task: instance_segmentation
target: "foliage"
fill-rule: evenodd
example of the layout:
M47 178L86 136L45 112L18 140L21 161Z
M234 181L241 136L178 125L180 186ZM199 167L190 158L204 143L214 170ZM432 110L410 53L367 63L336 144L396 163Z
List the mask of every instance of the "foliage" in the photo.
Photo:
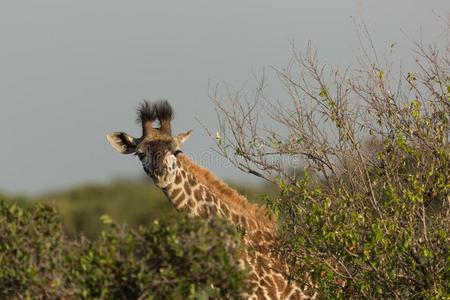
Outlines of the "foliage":
M312 279L323 299L440 299L450 297L450 144L450 47L448 43L442 49L416 44L416 67L398 77L392 68L396 62L382 62L373 47L363 47L358 69L344 72L320 64L317 53L308 47L305 55L296 51L286 68L276 73L289 101L281 102L272 99L264 92L264 78L258 83L254 101L245 101L239 93L230 95L228 103L213 93L212 99L219 111L220 126L216 138L218 150L242 171L264 178L282 188L280 197L271 200L269 206L280 218L280 230L284 246L282 250L292 266L291 277L302 282L305 272L311 272ZM368 36L368 45L374 45ZM262 126L259 120L266 120Z
M30 299L66 298L101 299L183 299L237 298L243 286L244 275L237 265L237 256L240 250L238 234L223 222L215 220L205 221L180 218L175 221L154 222L150 227L132 230L116 225L107 217L102 217L103 221L110 224L110 228L102 233L100 238L93 242L83 238L75 241L67 238L63 231L56 208L38 203L24 207L0 198L0 298L5 299L25 298Z
M449 237L449 218L448 187L449 162L448 151L438 165L424 169L408 170L403 175L402 182L385 180L399 174L397 170L389 168L374 171L370 178L372 182L377 207L372 206L370 194L363 190L342 188L332 191L312 185L309 176L299 181L296 186L285 187L281 200L273 202L273 207L283 216L282 227L284 234L285 246L293 266L294 276L298 278L307 270L314 270L313 277L325 298L395 298L399 299L412 298L442 298L450 292ZM401 165L407 164L409 160L397 153L389 158L383 157Z

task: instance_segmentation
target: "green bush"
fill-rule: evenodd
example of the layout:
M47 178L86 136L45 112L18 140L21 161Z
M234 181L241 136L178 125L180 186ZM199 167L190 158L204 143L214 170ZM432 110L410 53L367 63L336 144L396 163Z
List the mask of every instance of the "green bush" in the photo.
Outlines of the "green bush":
M311 274L312 283L322 299L450 299L450 46L448 40L442 40L443 46L415 44L414 63L409 65L408 72L393 68L402 64L376 52L369 35L361 34L362 55L358 59L358 65L343 71L320 63L317 52L309 46L304 54L295 49L287 67L274 72L287 96L287 101L272 98L265 90L264 75L258 83L254 97L245 97L237 93L223 93L231 96L224 102L219 93L211 95L219 113L220 121L219 132L214 136L219 152L238 168L281 187L282 192L278 199L270 199L269 206L279 217L283 252L291 267L291 277L303 285L306 272ZM386 51L392 53L394 44Z
M32 299L62 298L85 299L174 299L238 298L245 279L244 273L237 266L237 258L240 250L239 235L225 223L217 220L205 221L181 218L175 221L154 222L150 227L131 230L114 224L109 217L105 216L101 220L109 225L109 229L103 232L100 238L92 242L82 237L78 240L68 239L63 232L58 213L54 207L42 204L34 204L23 208L0 197L0 299Z
M286 254L293 268L292 276L300 280L307 270L313 270L312 275L322 296L328 299L366 298L391 299L441 299L449 296L450 284L449 227L449 164L450 158L448 149L442 149L433 155L419 150L409 153L403 152L397 143L396 151L387 151L390 146L378 153L379 160L390 167L372 170L370 178L375 200L372 204L372 195L364 190L349 186L342 179L340 189L332 190L316 184L307 176L295 185L284 186L283 194L279 200L272 203L273 207L282 215L281 222ZM392 167L392 164L398 165L403 171ZM397 176L396 182L389 179Z

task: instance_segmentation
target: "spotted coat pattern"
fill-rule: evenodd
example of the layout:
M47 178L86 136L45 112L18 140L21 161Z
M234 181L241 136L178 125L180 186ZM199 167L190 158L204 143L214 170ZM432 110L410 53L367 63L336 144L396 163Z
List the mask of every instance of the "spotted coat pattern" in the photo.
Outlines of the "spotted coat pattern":
M245 249L241 256L240 263L250 271L250 291L243 296L248 299L310 299L306 292L301 290L298 286L286 279L288 268L277 255L275 251L277 241L274 223L255 219L258 214L249 213L249 209L256 207L252 205L241 205L237 202L229 201L205 182L196 178L196 174L190 168L192 161L186 167L182 164L188 159L184 156L183 159L177 159L176 166L172 166L175 179L162 189L172 203L176 210L194 216L205 218L216 216L227 220L236 226L243 234Z

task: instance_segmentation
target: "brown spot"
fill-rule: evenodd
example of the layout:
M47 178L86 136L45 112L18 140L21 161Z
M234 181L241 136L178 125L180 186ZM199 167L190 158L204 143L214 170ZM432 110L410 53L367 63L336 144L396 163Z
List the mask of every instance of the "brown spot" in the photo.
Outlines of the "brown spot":
M262 235L261 231L255 231L252 236L252 240L253 240L255 244L259 244L261 243L263 239L263 235Z
M238 224L239 220L239 216L236 214L232 214L232 222L236 224Z
M187 176L185 171L183 170L182 169L181 174L184 179L186 179L186 175Z
M173 199L175 199L179 194L182 190L181 188L177 188L179 189L174 189L171 194L170 197Z
M244 215L240 215L239 218L239 224L244 225L245 227L246 221L246 217L245 219Z
M175 184L177 184L177 185L181 183L182 179L180 173L177 173L176 177L175 178Z
M195 206L195 204L194 200L190 197L188 200L188 205L192 208L196 207Z
M240 219L241 224L244 228L248 228L248 223L246 218L242 216Z
M205 200L208 202L213 202L213 198L211 194L212 193L206 193L205 199L206 198Z
M228 217L230 212L227 206L223 204L221 204L220 207L222 212L225 217Z
M265 287L269 286L268 282L266 281L266 277L264 277L260 279L259 284L261 286L265 286Z
M257 246L258 251L263 255L269 255L269 249L267 249L266 244L265 246L263 242L262 244L258 245L255 245L256 248Z
M190 186L188 182L185 182L184 185L185 190L188 196L189 194L189 197L192 193L192 191Z
M177 167L181 168L181 164L179 160L177 160Z
M255 267L256 271L258 274L262 274L264 270L263 271L264 267L263 262L261 256L258 255L256 258Z
M214 206L209 206L210 214L211 215L216 216L217 214L217 208Z
M191 212L191 208L187 205L186 204L179 208L180 211L184 213L188 213Z
M193 186L197 185L197 181L195 179L192 175L189 175L188 178L189 183Z
M201 204L200 206L199 204L197 209L198 215L203 217L207 216L207 206L205 204Z
M198 200L200 200L202 197L202 193L200 189L196 189L194 192L194 197Z

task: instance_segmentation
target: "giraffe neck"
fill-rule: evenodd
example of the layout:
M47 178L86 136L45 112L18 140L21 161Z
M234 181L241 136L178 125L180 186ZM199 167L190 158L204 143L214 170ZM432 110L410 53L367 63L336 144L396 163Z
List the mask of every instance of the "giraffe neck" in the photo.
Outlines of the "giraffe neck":
M235 191L219 180L207 170L196 165L185 154L179 154L175 174L175 180L164 188L164 192L177 210L192 216L197 216L202 218L217 217L227 220L239 229L243 229L243 238L245 249L241 257L242 264L248 266L250 273L251 290L244 296L249 299L306 299L306 296L299 287L285 279L288 267L271 251L277 244L275 221L269 218L264 210L249 202Z
M220 181L206 169L200 167L194 163L184 154L179 154L175 178L173 182L163 189L163 190L176 209L191 216L196 216L204 218L217 217L227 220L239 228L243 229L247 232L261 231L268 232L275 230L274 221L268 218L263 210L255 205L250 203L242 198L238 193ZM208 183L208 178L212 179Z

